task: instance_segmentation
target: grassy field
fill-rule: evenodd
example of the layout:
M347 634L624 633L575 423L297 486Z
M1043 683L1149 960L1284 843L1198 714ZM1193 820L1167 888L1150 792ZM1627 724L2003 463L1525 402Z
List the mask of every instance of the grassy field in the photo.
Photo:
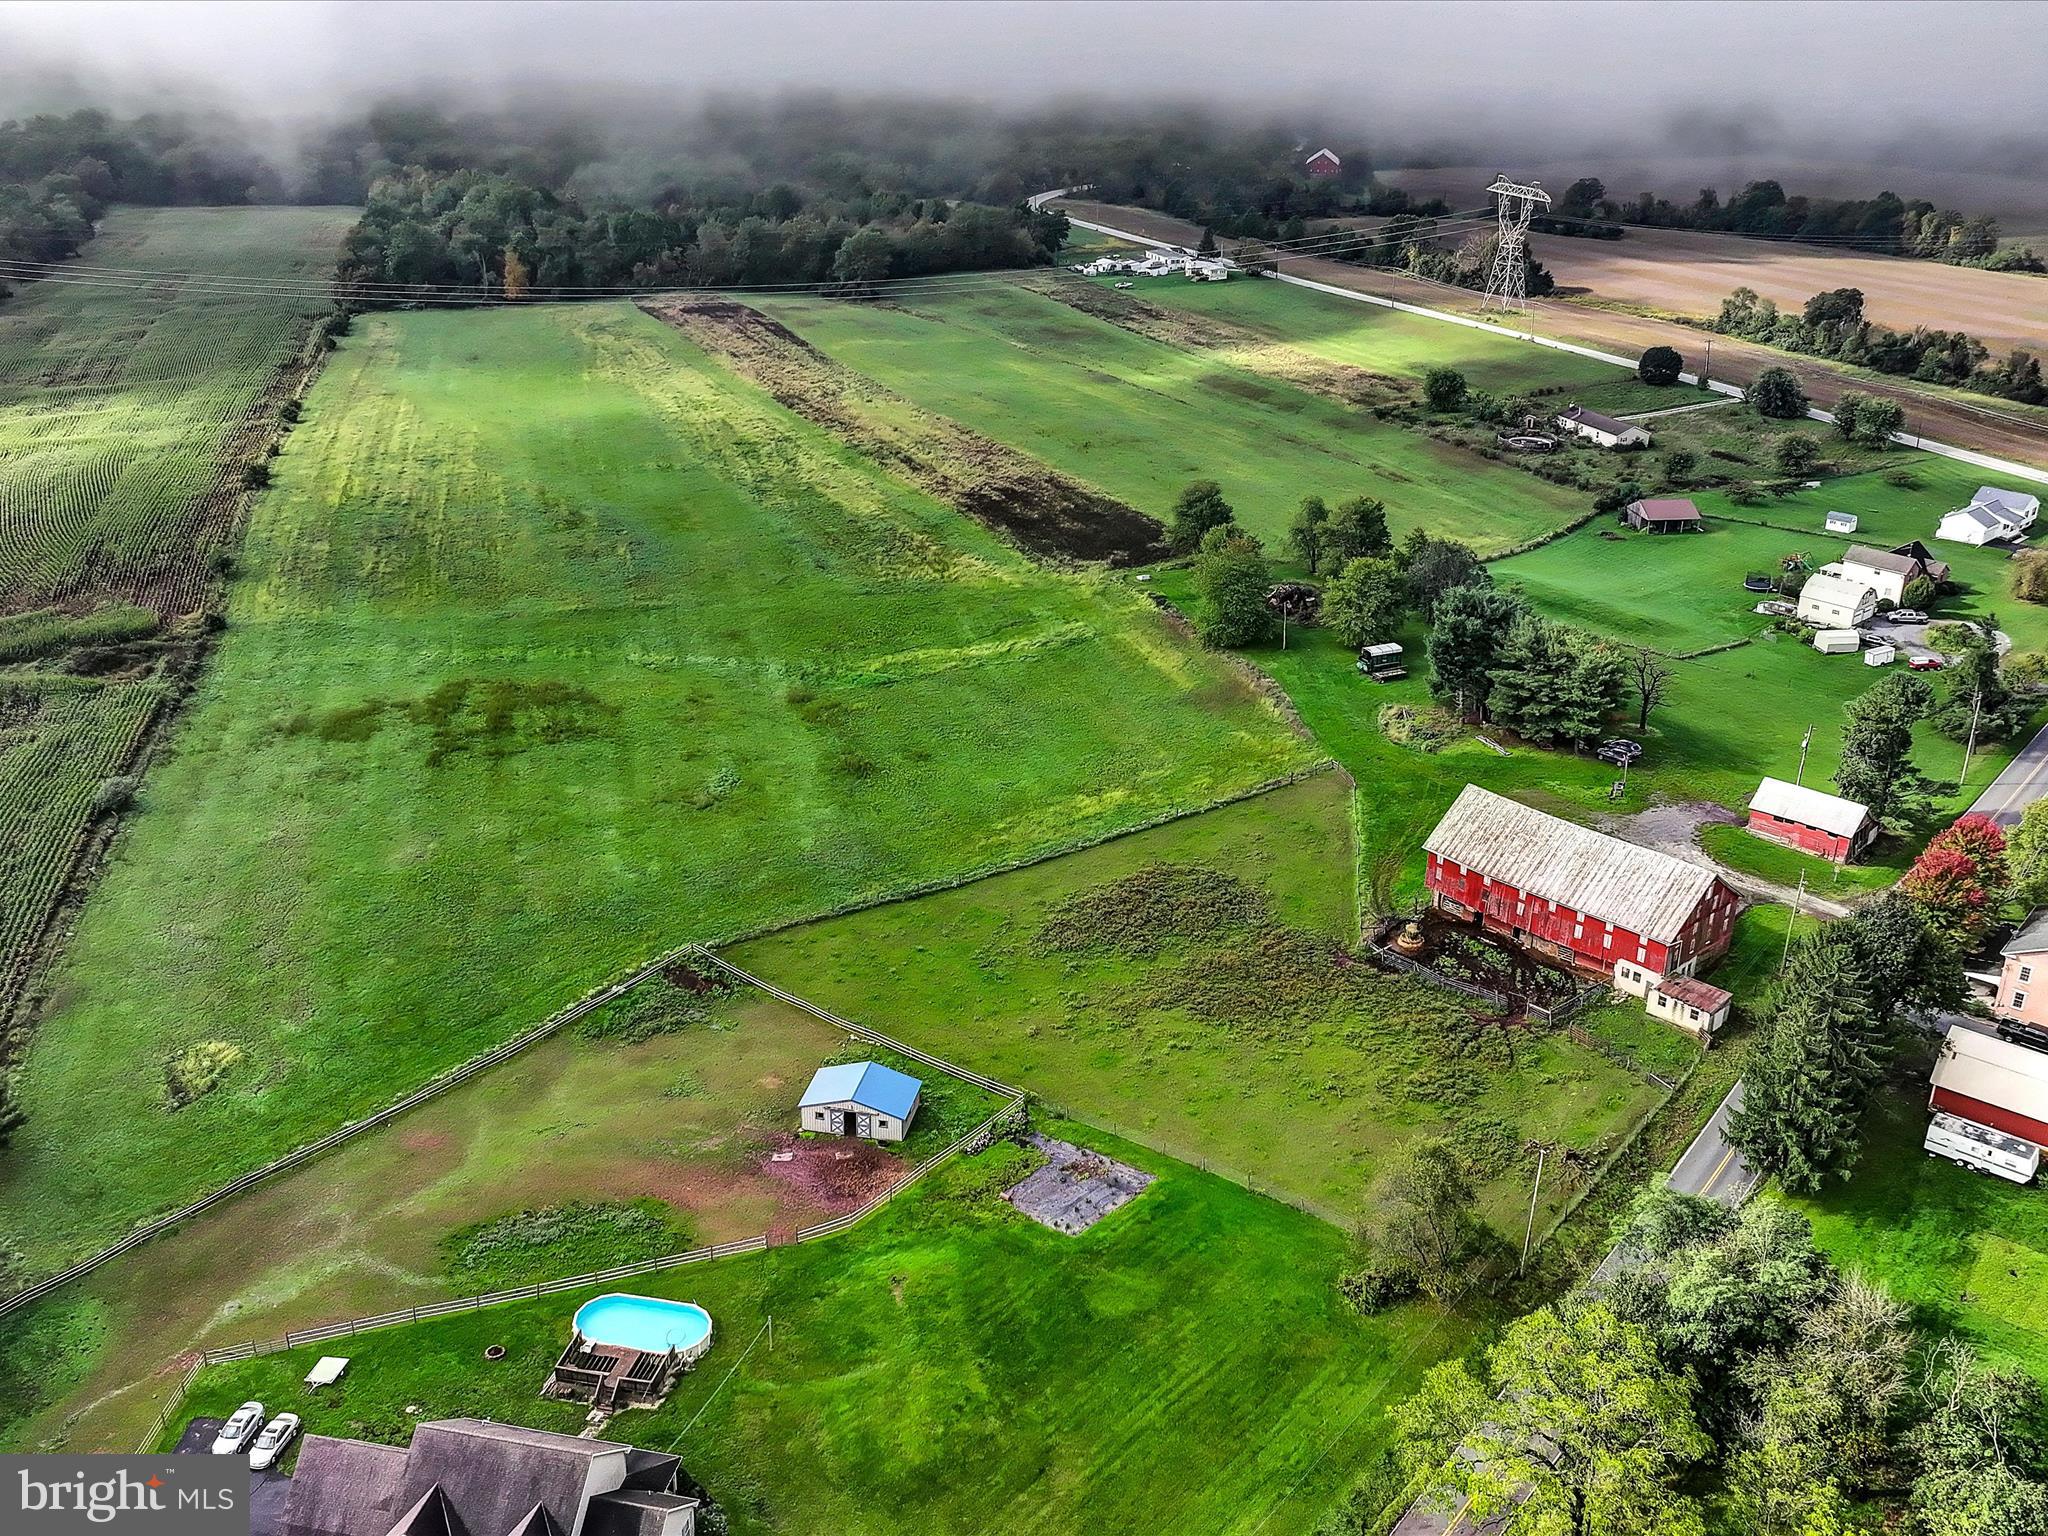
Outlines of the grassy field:
M719 938L1035 856L1237 791L1316 761L1229 664L1192 650L1140 595L1103 577L1043 571L740 383L655 320L623 305L367 319L325 372L254 519L226 642L100 893L84 915L23 1076L28 1122L0 1172L8 1236L40 1269L393 1097L677 941Z
M807 297L753 302L827 354L930 410L1043 460L1156 517L1166 518L1176 495L1192 479L1215 478L1247 527L1277 546L1300 499L1314 493L1334 502L1358 493L1383 497L1396 532L1419 526L1464 537L1481 548L1503 548L1566 522L1584 506L1572 493L1461 452L1290 383L1224 362L1213 353L1140 336L1021 286L983 287L955 294L920 296L903 304L857 306Z
M959 1062L1024 1086L1066 1112L1346 1223L1367 1207L1369 1182L1392 1149L1419 1135L1446 1134L1467 1153L1491 1219L1518 1237L1528 1201L1531 1137L1591 1150L1638 1121L1663 1095L1647 1077L1559 1036L1478 1028L1447 995L1349 963L1335 951L1355 937L1348 785L1330 774L1227 809L946 893L800 927L735 948L730 958L753 973ZM1549 1211L1572 1192L1560 1183L1546 1190Z
M884 1181L986 1117L995 1101L983 1091L920 1067L926 1102L909 1143L829 1164L829 1144L797 1143L793 1162L771 1163L769 1153L792 1146L797 1096L817 1065L852 1054L850 1039L811 1016L749 989L702 1005L657 977L569 1031L382 1128L209 1212L0 1326L0 1443L130 1449L171 1385L155 1368L179 1353L485 1289L606 1267L573 1243L524 1253L522 1274L489 1279L450 1265L441 1247L453 1232L512 1214L578 1202L656 1202L682 1235L659 1252L794 1229L854 1207ZM46 1354L57 1338L75 1347Z
M1816 1197L1793 1202L1813 1220L1818 1241L1844 1268L1860 1269L1911 1306L1924 1326L1959 1332L1983 1349L2048 1381L2048 1207L2037 1188L2024 1188L1926 1156L1921 1144L1927 1122L1921 1076L1912 1087L1883 1095L1866 1128L1865 1151L1851 1178Z
M1331 1283L1345 1261L1343 1234L1311 1217L1133 1145L1054 1125L1158 1176L1138 1200L1078 1237L1054 1233L1013 1212L993 1194L1020 1169L1007 1146L956 1163L870 1223L839 1237L635 1281L646 1293L690 1298L714 1316L714 1349L660 1410L615 1416L606 1435L675 1450L729 1511L734 1532L940 1533L994 1530L1307 1533L1385 1441L1384 1403L1471 1335L1464 1320L1413 1305L1367 1320L1350 1313ZM585 1410L536 1396L579 1294L355 1337L343 1382L316 1396L299 1383L311 1363L305 1350L205 1371L187 1409L213 1413L249 1397L304 1414L308 1430L403 1441L414 1418L466 1412L573 1432ZM721 1386L772 1315L775 1330ZM504 1346L503 1361L481 1361L487 1344Z
M1722 865L1791 888L1804 877L1806 890L1825 898L1849 897L1896 883L1910 863L1907 848L1892 839L1878 845L1873 862L1842 866L1751 834L1743 825L1718 825L1703 828L1698 841Z
M101 786L130 772L197 639L196 611L218 600L214 555L234 539L239 483L235 454L254 455L278 407L263 396L304 340L317 297L179 295L171 283L142 291L51 282L27 284L0 309L0 1038L4 1038L36 943L84 842L122 796ZM326 270L354 211L317 208L114 210L94 243L95 260L109 265L219 272L247 278L304 278Z

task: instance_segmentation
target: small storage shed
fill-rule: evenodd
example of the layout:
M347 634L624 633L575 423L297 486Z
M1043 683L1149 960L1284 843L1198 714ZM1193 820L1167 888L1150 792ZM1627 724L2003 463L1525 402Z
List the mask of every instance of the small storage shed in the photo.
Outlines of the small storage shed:
M1825 532L1839 534L1854 533L1858 528L1858 518L1855 514L1837 511L1829 511L1825 517Z
M1650 989L1646 1001L1646 1012L1702 1039L1710 1041L1715 1032L1727 1021L1732 1005L1732 994L1721 988L1691 977L1665 977Z
M1749 804L1749 830L1755 835L1840 864L1850 862L1867 849L1879 829L1863 804L1833 794L1769 777L1763 779Z
M1815 649L1830 655L1854 653L1861 647L1861 635L1856 629L1822 629L1814 635L1813 644Z
M1700 512L1695 503L1688 498L1647 498L1631 502L1625 510L1624 519L1629 527L1655 532L1702 531L1703 526Z
M1389 681L1406 677L1403 646L1390 642L1365 646L1360 650L1357 665L1360 672L1375 681Z
M880 1142L903 1141L921 1102L921 1081L871 1060L820 1067L814 1075L800 1103L800 1129L817 1133L856 1136Z

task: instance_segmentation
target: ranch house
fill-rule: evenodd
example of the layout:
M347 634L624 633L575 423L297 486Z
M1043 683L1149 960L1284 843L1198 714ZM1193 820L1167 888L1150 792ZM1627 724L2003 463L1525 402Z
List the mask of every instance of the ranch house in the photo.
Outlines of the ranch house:
M1628 526L1640 530L1655 532L1698 532L1704 530L1701 515L1695 503L1687 498L1644 498L1630 503L1625 510L1624 519Z
M1878 833L1878 826L1865 807L1855 801L1767 776L1749 802L1749 830L1758 836L1840 864L1852 862L1865 851Z
M1427 884L1433 905L1457 918L1471 920L1581 969L1602 974L1640 997L1667 976L1687 975L1726 950L1741 900L1712 870L1537 811L1477 786L1468 785L1425 842Z
M1946 514L1938 524L1935 538L1979 546L2000 540L2017 539L2026 533L2038 514L2040 503L2037 495L1984 486L1979 488L1969 505Z
M1572 403L1554 419L1561 430L1575 434L1604 448L1647 447L1652 443L1651 433L1638 426Z
M873 1061L864 1061L819 1067L800 1102L800 1129L817 1133L855 1136L881 1142L903 1141L920 1105L922 1082Z

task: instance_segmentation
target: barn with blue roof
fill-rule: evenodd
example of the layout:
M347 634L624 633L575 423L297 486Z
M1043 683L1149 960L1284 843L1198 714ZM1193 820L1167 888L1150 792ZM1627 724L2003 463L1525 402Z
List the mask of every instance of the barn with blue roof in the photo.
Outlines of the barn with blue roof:
M823 1066L816 1071L800 1103L800 1129L811 1132L856 1136L882 1142L903 1141L921 1101L921 1081L871 1060Z

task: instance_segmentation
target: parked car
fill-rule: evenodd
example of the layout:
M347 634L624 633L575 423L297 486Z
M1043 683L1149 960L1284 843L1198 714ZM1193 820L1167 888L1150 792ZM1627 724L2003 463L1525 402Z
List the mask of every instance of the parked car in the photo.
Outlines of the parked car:
M257 1438L250 1452L250 1466L255 1469L265 1469L276 1463L301 1428L301 1419L296 1413L286 1412L272 1419Z
M1944 664L1940 656L1930 655L1917 655L1909 659L1909 666L1911 670L1920 671L1928 671L1941 670Z
M1134 288L1134 283L1125 279L1114 284L1115 289L1126 290Z
M1924 611L1902 608L1894 608L1887 616L1892 623L1922 624L1928 622L1929 617Z
M1643 748L1640 743L1625 739L1614 739L1602 743L1596 754L1600 759L1619 767L1634 763L1643 755Z
M212 1446L212 1454L238 1454L245 1450L263 1426L265 1412L261 1401L244 1402L221 1427Z

